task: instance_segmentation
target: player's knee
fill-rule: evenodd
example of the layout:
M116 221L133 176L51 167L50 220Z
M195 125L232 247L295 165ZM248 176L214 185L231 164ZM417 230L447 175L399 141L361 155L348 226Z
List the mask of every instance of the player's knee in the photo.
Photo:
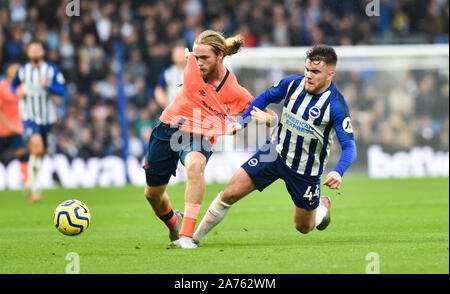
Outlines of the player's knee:
M186 164L186 169L188 176L189 177L196 176L200 176L203 174L205 165L203 161L199 159L193 159L195 160L190 160L189 163Z
M149 200L152 198L152 194L151 191L149 191L146 187L144 194L145 198Z
M303 234L306 234L313 230L314 226L302 224L295 224L295 226L296 230Z
M237 191L236 191L231 188L229 188L227 187L221 194L221 200L225 203L231 205L235 203L240 200L243 196L237 193Z
M221 201L226 202L224 203L230 204L234 203L235 198L233 194L231 193L226 189L223 192L222 190L220 197Z
M45 155L44 148L38 145L34 146L30 148L30 153L35 156L38 157L43 157Z
M160 198L162 195L159 189L155 189L151 187L147 186L145 190L144 194L147 200L154 200Z
M45 154L45 147L43 143L39 140L31 140L30 143L30 153L38 157L43 157Z

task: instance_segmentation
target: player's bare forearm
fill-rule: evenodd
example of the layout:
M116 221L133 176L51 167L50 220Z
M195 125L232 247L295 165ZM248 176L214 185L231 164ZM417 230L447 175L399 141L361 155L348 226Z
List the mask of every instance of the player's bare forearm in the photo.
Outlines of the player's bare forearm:
M166 107L168 103L168 99L164 89L158 86L156 87L155 88L155 99L159 105L163 108L165 108Z

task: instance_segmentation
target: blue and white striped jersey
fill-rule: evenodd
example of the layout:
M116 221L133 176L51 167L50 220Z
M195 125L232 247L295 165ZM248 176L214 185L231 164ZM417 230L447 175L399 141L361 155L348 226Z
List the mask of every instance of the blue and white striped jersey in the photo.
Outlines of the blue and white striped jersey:
M183 70L175 66L176 65L171 65L171 66L165 69L161 74L157 85L162 87L162 88L166 89L166 94L168 98L168 104L169 104L174 100L177 93L180 88L180 85L184 84L183 83Z
M354 139L349 109L347 103L342 95L333 83L323 92L317 95L308 94L304 88L304 75L293 75L282 80L258 96L255 100L260 99L265 101L260 109L264 109L270 103L279 103L284 100L284 105L278 127L276 146L276 150L289 168L295 172L307 176L316 177L322 174L327 162L333 142L333 138L336 134L341 145L345 141ZM246 113L241 119L245 119Z
M65 80L62 74L59 70L56 65L44 61L39 67L35 67L29 62L20 66L12 83L12 89L14 93L20 84L24 88L26 95L19 103L20 114L23 121L33 121L39 125L55 123L57 118L56 105L52 96L55 95L63 96L64 92L64 86ZM41 78L45 79L48 86L46 89L40 83Z

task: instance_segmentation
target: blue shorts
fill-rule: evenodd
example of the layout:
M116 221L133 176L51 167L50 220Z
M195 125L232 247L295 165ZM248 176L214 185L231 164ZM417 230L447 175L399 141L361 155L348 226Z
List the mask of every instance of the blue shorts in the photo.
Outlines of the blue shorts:
M20 152L20 155L16 152L21 149L26 150L25 143L21 135L14 135L10 136L0 137L0 162L7 164L13 159L17 158L21 161L28 161L28 152Z
M53 124L46 124L40 125L33 121L26 120L28 121L23 121L24 129L23 139L27 142L31 137L32 135L36 134L40 134L42 137L44 142L44 146L47 147L48 136L50 133L53 126Z
M12 149L16 150L17 149L26 148L24 141L21 135L12 135L14 136L0 137L0 151L3 151L8 149Z
M282 158L278 154L273 144L269 143L265 145L246 162L241 166L247 173L253 181L256 187L259 191L263 191L268 186L278 179L282 179L285 183L287 189L294 203L298 207L310 210L316 209L320 202L320 177L303 176L293 171L287 166Z
M148 186L158 186L168 184L171 176L176 176L176 171L179 159L184 166L184 159L191 151L197 151L205 155L207 162L212 153L211 145L206 137L194 135L179 131L176 126L171 126L159 121L153 130L149 141L148 150L146 154L144 168L146 175L146 182Z

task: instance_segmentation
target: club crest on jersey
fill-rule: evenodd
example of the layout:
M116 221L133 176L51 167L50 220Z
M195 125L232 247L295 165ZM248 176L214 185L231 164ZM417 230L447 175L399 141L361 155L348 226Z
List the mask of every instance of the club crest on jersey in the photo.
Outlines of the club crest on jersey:
M321 112L320 113L320 108L316 106L313 106L309 111L309 116L315 119L319 117Z
M258 163L258 159L254 158L253 158L248 161L248 165L252 167L256 166Z
M350 117L346 117L343 121L342 124L343 130L348 133L353 133L352 125Z

